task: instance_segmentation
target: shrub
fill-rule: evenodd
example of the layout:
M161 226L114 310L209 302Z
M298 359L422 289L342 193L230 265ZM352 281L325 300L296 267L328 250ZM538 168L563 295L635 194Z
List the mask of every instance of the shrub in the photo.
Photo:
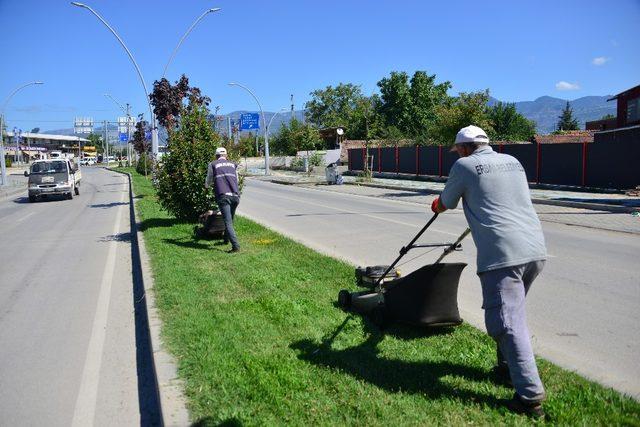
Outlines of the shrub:
M151 174L153 167L153 162L151 157L144 152L139 158L136 164L136 170L139 174L146 175Z
M177 218L190 221L196 221L199 215L215 206L215 198L212 190L204 187L208 164L215 159L215 150L220 142L219 135L214 132L211 124L207 119L208 112L205 106L196 104L191 104L183 110L179 125L175 131L170 132L168 140L168 152L162 156L162 163L158 166L157 175L157 194L162 207Z
M12 165L12 159L9 157L5 157L5 166L7 167L11 167Z

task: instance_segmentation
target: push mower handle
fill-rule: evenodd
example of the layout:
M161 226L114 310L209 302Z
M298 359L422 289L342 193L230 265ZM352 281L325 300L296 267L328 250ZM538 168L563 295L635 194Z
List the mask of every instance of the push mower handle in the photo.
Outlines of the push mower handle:
M400 249L400 254L380 277L375 284L375 288L378 289L386 276L394 267L399 261L412 247L412 246L429 227L435 220L438 217L439 213L434 213L434 214L424 227L419 231L417 235L413 238L409 244L405 246Z

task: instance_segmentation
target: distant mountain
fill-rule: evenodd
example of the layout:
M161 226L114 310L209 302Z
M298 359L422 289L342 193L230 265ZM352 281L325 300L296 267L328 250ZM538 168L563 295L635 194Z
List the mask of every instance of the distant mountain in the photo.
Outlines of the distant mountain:
M537 132L541 134L547 134L555 131L559 116L566 105L567 100L546 96L542 96L533 101L525 101L515 102L516 110L528 119L536 123ZM588 96L569 101L570 105L573 110L574 116L578 121L580 129L584 129L585 122L599 119L607 114L616 115L616 102L612 101L608 102L606 101L612 97L610 96ZM494 98L490 98L488 105L491 106L500 101Z

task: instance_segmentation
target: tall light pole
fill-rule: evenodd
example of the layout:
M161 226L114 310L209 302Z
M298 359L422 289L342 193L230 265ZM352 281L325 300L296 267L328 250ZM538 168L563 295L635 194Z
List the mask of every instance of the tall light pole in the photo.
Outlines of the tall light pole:
M130 51L120 37L115 31L100 15L87 5L77 2L71 2L72 5L87 9L101 21L111 32L115 36L128 55L134 66L143 87L151 116L152 130L152 153L155 158L158 153L158 132L156 118L152 108L149 95L144 78L143 77L140 69Z
M34 81L22 85L15 89L11 93L6 99L2 105L0 112L0 159L1 179L2 181L0 185L4 186L7 184L6 179L6 172L5 155L3 139L4 115L5 109L12 97L19 91L28 86L33 85L40 85L44 83L40 81Z
M228 84L231 86L237 86L242 88L248 92L254 99L257 103L261 113L263 122L265 143L265 175L269 175L269 152L268 135L265 117L262 107L258 99L252 91L245 86L238 83L232 82Z
M175 48L172 53L167 63L164 68L162 76L164 78L166 74L168 68L178 50L186 38L195 27L204 17L210 13L216 12L222 9L220 8L212 8L207 10L198 17L187 30L180 40Z

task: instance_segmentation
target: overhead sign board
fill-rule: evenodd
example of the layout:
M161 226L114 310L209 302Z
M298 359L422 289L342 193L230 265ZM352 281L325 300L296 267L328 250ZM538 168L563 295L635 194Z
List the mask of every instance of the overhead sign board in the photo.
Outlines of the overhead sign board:
M74 120L74 133L80 134L91 133L93 132L93 118L89 117L76 117Z
M241 114L240 119L240 130L251 130L260 128L259 123L259 113L247 113L245 114Z
M117 121L118 123L118 132L121 133L127 133L135 128L135 119L132 117L118 117Z

